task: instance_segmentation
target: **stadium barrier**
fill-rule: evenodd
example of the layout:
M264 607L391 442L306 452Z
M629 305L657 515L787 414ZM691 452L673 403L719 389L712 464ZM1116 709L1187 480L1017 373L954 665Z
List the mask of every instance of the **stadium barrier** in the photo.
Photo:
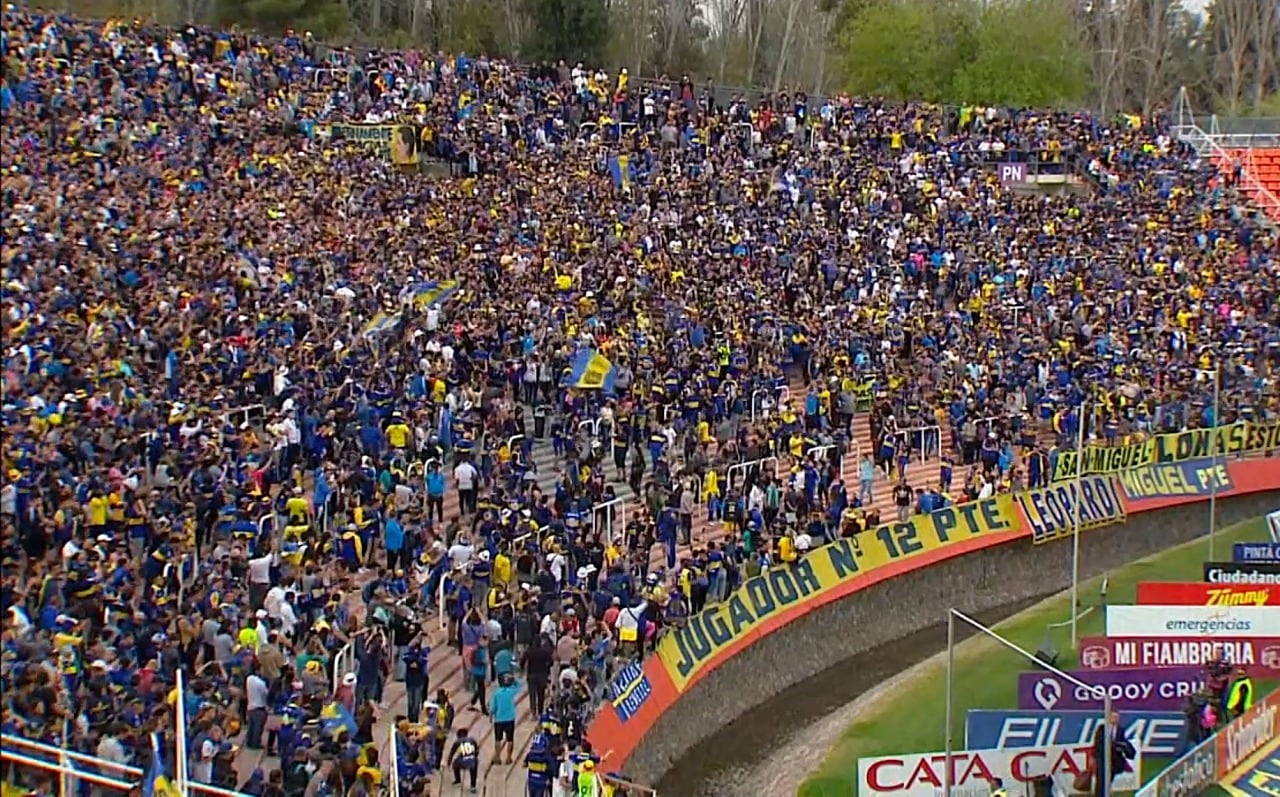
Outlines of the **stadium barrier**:
M629 668L621 675L630 681L611 684L610 693L627 697L603 705L588 731L594 747L615 751L611 763L622 768L657 721L688 690L745 648L811 611L885 581L966 554L1046 534L1059 513L1028 519L1023 498L1004 495L911 517L906 523L888 523L859 535L857 541L840 540L812 551L795 565L776 567L739 586L728 599L691 618L684 629L665 635L657 644L657 654L646 659L640 668ZM1218 500L1280 489L1280 470L1276 458L1234 460L1220 463L1228 478L1213 493ZM1209 491L1147 489L1137 496L1127 492L1115 473L1108 477L1122 506L1094 527L1118 523L1135 514L1209 500ZM1187 459L1178 465L1197 469L1202 462ZM1071 501L1071 490L1054 499Z

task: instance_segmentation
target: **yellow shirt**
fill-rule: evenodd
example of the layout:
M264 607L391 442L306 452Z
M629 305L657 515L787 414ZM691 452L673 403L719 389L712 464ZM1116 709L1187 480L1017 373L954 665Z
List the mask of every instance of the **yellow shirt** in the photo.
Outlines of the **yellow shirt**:
M410 436L410 431L406 424L400 423L387 426L386 433L389 444L394 448L403 448L407 447Z
M288 499L286 503L286 512L291 517L305 518L308 514L309 507L307 502L303 497L295 496Z
M258 649L258 636L255 628L248 626L239 630L238 637L238 642L243 646L252 648L256 652Z
M98 526L105 525L107 521L108 501L106 497L102 496L91 497L88 503L88 522L90 526Z
M493 576L495 583L511 584L512 569L510 557L503 553L499 553L494 559L493 564Z

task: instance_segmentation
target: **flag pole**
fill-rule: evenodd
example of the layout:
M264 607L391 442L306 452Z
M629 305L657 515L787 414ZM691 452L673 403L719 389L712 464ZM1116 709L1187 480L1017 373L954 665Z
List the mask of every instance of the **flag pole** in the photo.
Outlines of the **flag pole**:
M1079 587L1081 500L1081 483L1084 461L1085 402L1081 401L1077 419L1076 468L1071 492L1073 511L1071 605L1071 648L1076 649L1078 643Z
M1211 430L1211 466L1216 474L1210 481L1209 514L1209 561L1214 561L1214 547L1216 527L1216 511L1217 483L1216 470L1218 466L1219 447L1218 442L1218 429L1221 425L1219 417L1221 381L1221 363L1216 362L1214 372L1213 411L1213 426Z
M185 688L183 671L179 669L176 674L175 741L175 759L173 767L175 782L178 794L187 796L187 754L185 696Z

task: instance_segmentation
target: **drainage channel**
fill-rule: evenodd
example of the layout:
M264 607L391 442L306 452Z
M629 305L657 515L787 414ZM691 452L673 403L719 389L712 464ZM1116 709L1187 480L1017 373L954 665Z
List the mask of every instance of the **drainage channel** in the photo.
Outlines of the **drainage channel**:
M749 782L752 769L774 749L788 742L818 720L894 676L946 648L946 623L941 623L868 652L853 656L790 688L738 718L706 740L690 749L658 783L657 792L664 797L761 797ZM990 626L1038 602L1039 598L1000 607L974 616L981 622ZM956 624L957 638L966 638L975 632L964 624ZM815 768L826 751L814 749Z

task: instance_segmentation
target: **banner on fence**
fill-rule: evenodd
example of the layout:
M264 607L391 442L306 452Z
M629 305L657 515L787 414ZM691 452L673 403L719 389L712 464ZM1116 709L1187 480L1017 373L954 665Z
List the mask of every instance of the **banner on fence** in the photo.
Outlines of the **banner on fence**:
M1082 531L1121 522L1126 519L1125 504L1117 490L1115 480L1109 477L1094 476L1079 480L1077 497L1077 481L1070 481L1020 493L1017 497L1031 528L1033 543L1038 544L1069 536L1074 533L1078 513L1079 527Z
M1148 466L1224 457L1280 449L1280 421L1262 424L1243 422L1214 429L1197 429L1158 435L1142 442L1119 446L1087 446L1080 452L1063 448L1056 452L1052 478L1054 482L1073 479L1077 473L1077 467L1083 459L1082 475L1113 474Z

